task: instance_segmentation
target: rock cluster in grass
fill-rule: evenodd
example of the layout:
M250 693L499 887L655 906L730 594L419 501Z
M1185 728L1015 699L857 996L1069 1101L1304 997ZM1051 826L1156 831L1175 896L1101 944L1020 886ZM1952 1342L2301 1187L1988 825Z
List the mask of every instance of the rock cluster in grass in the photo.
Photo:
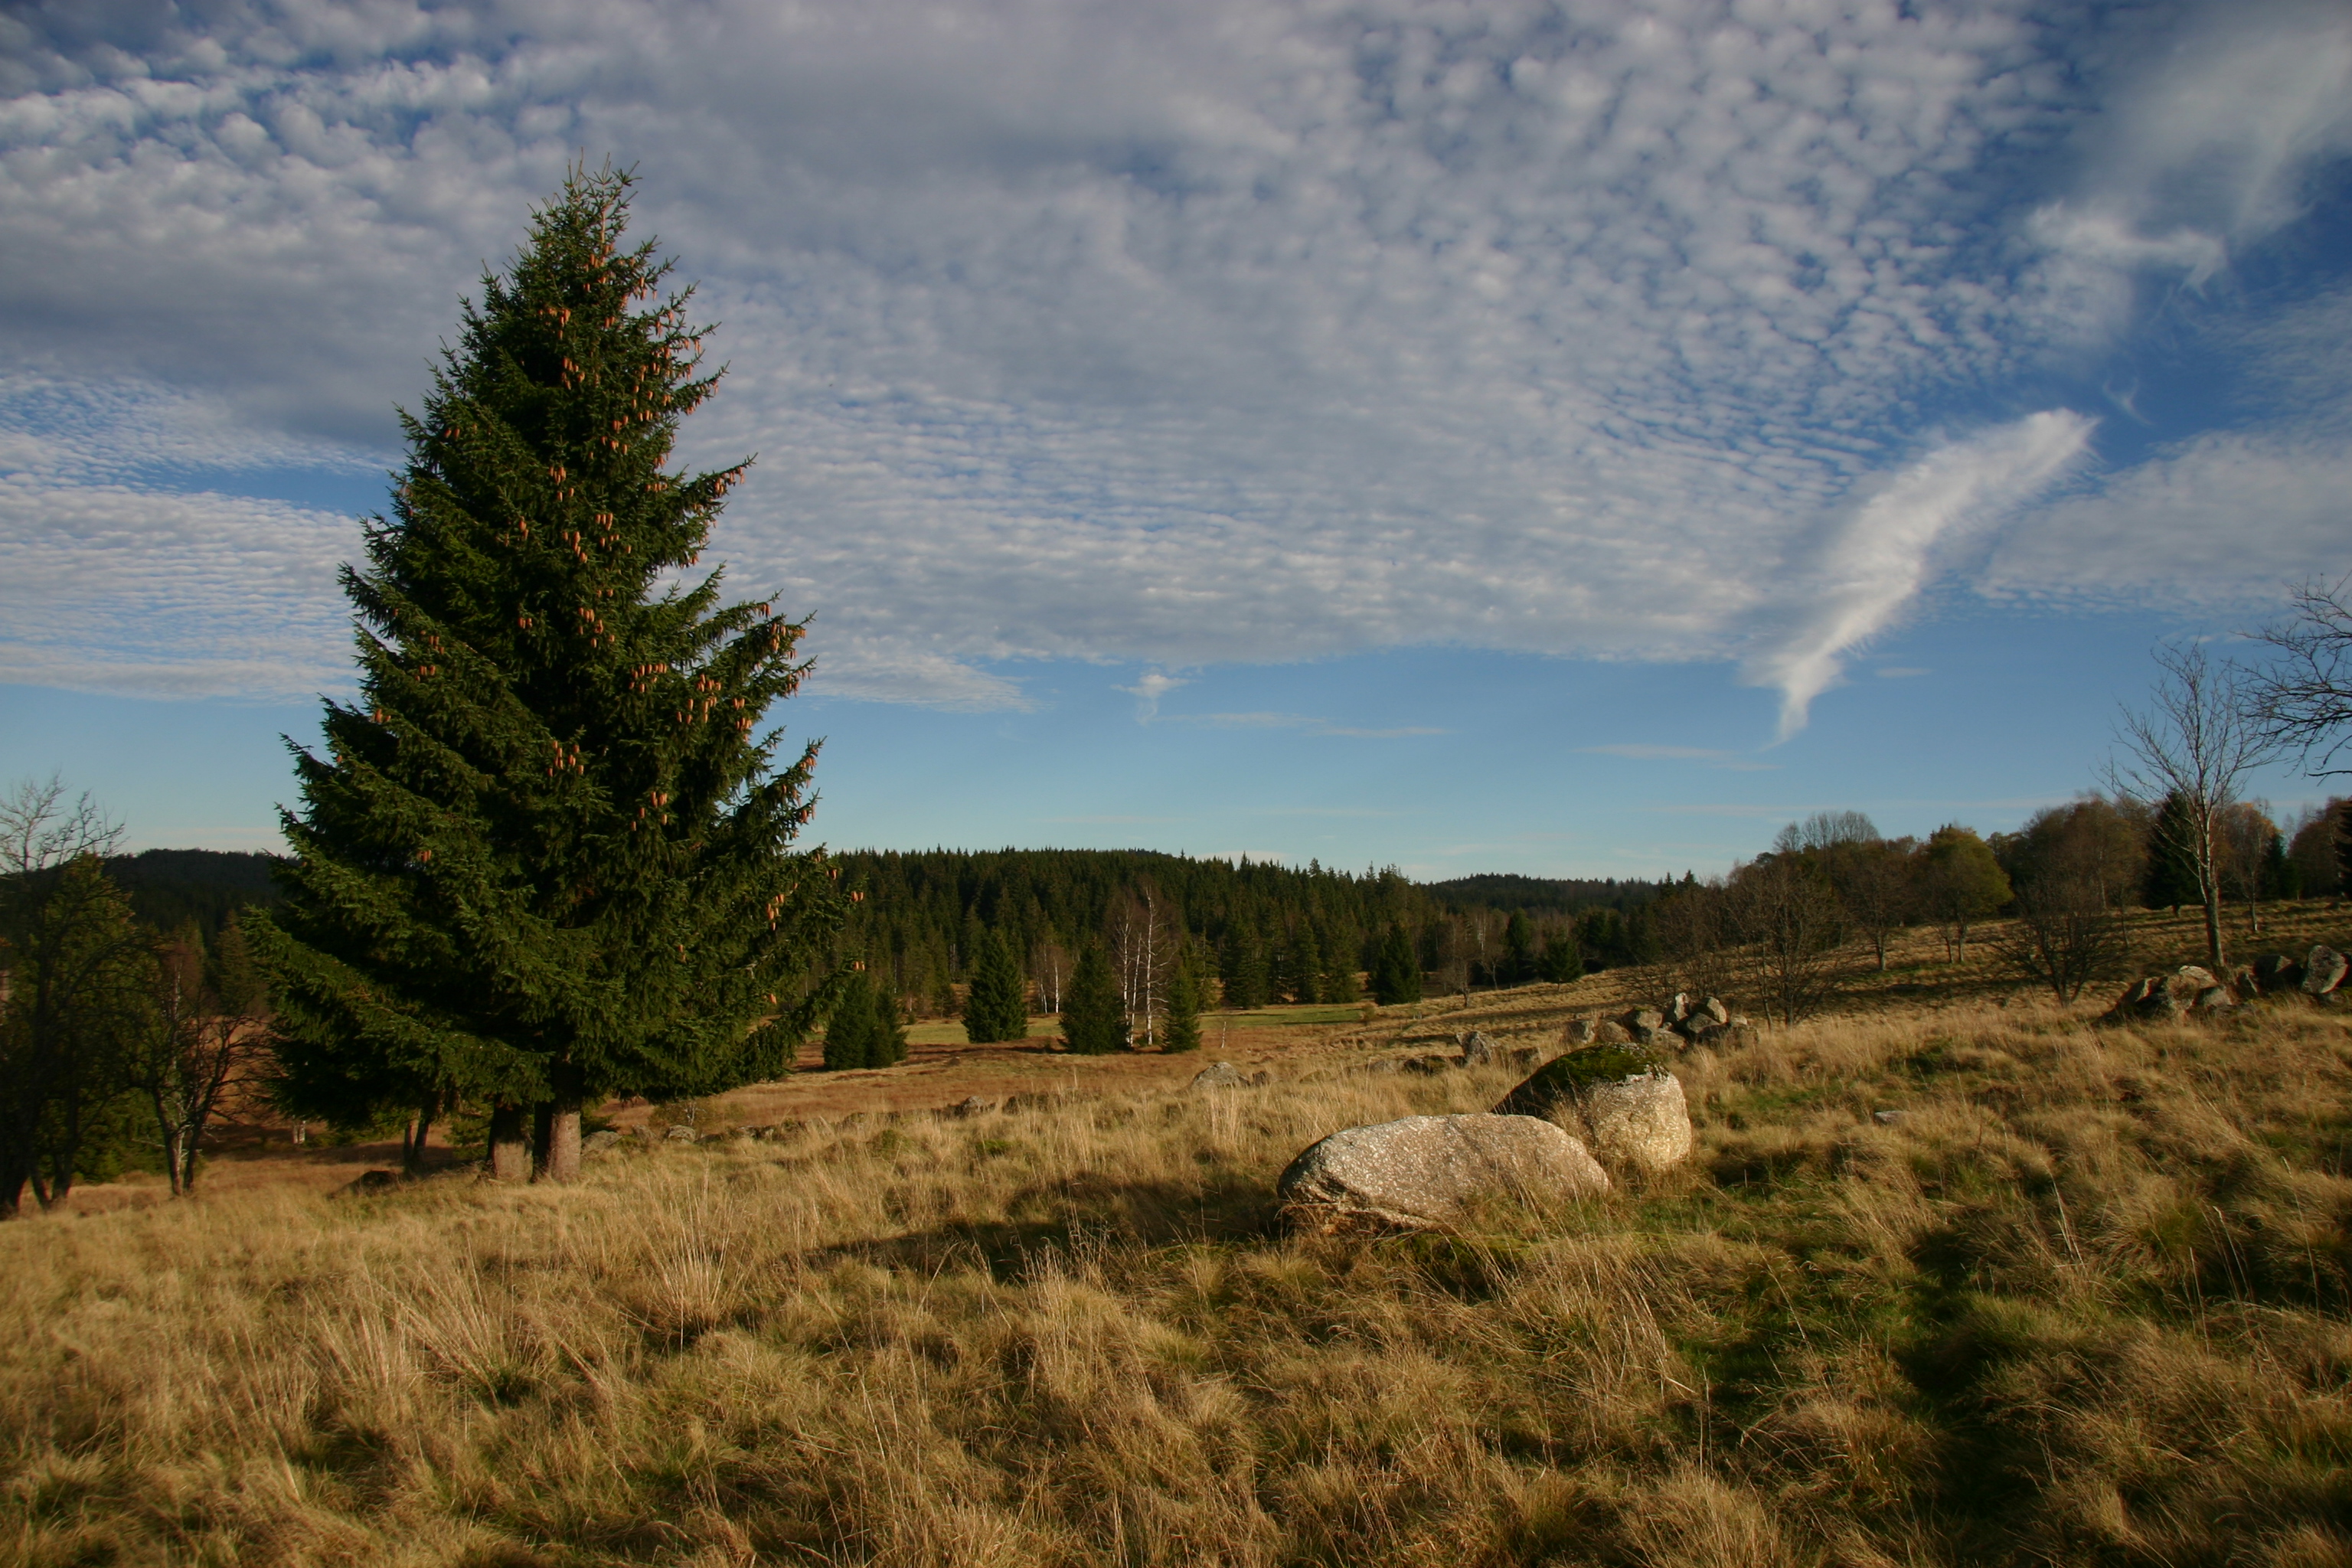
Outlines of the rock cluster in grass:
M1511 1047L1501 1044L1481 1031L1456 1037L1461 1047L1458 1054L1427 1052L1411 1056L1380 1058L1365 1063L1360 1070L1381 1073L1401 1072L1432 1075L1460 1068L1496 1066L1528 1068L1542 1058L1543 1052L1536 1047Z
M1661 1008L1635 1007L1612 1016L1578 1017L1568 1021L1562 1038L1570 1047L1631 1044L1647 1046L1657 1044L1682 1045L1719 1044L1747 1037L1753 1029L1747 1017L1733 1014L1718 997L1678 993Z
M2348 966L2345 955L2325 944L2314 946L2302 961L2280 952L2263 953L2250 964L2240 966L2226 982L2203 966L2191 964L2135 979L2102 1018L2105 1022L2168 1022L2223 1015L2253 997L2300 994L2316 998L2333 995L2343 984Z
M1580 1137L1605 1163L1663 1170L1688 1157L1694 1134L1680 1081L1659 1061L1651 1047L1630 1041L1590 1045L1570 1051L1544 1065L1496 1105L1496 1113L1539 1116Z
M1426 1229L1463 1220L1485 1204L1501 1200L1547 1202L1593 1195L1609 1190L1609 1177L1580 1141L1550 1121L1519 1114L1414 1116L1335 1132L1302 1152L1282 1173L1276 1187L1293 1227L1322 1234L1370 1230Z

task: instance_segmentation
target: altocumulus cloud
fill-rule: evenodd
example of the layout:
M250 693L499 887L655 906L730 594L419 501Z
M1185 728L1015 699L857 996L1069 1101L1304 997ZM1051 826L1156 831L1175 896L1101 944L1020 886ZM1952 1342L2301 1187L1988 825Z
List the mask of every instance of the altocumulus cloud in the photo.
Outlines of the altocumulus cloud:
M691 433L700 460L761 455L719 542L738 583L818 610L823 680L846 694L982 709L1021 702L1017 660L1073 658L1188 668L1427 642L1599 658L1730 658L1781 694L1783 730L1942 574L1990 593L2185 602L2263 589L2306 566L2315 507L2235 531L2226 565L2155 556L2118 536L2122 509L2320 496L2343 470L2311 418L2182 436L2126 468L2101 468L2091 407L2063 388L2181 289L2217 290L2236 258L2303 217L2314 178L2346 155L2352 27L2329 6L2135 12L2153 47L2132 56L2102 14L2028 5L1368 4L860 3L287 4L169 9L96 4L0 17L0 337L18 376L0 386L0 678L269 696L332 680L344 655L331 568L353 542L350 521L277 501L238 476L389 463L392 404L419 396L427 352L578 149L637 166L641 218L700 280L731 383Z

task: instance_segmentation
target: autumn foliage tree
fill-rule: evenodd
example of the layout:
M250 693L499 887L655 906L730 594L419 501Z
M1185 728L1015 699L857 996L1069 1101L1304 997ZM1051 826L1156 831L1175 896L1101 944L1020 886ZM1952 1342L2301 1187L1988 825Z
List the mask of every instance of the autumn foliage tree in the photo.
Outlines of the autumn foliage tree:
M840 910L823 855L792 848L811 813L812 744L779 771L764 715L802 683L801 626L763 602L721 603L719 573L689 576L744 466L691 474L668 468L678 424L713 392L684 293L664 294L668 264L625 240L630 178L581 171L532 219L529 240L509 272L486 278L416 416L403 415L410 452L385 518L366 527L364 563L342 574L358 618L359 700L327 704L321 749L295 751L302 809L285 813L288 904L253 933L278 986L280 1097L292 1109L349 1123L454 1097L489 1109L493 1170L508 1178L526 1172L525 1128L536 1110L540 1163L557 1179L576 1173L580 1107L606 1094L698 1095L782 1071L831 999L818 970Z

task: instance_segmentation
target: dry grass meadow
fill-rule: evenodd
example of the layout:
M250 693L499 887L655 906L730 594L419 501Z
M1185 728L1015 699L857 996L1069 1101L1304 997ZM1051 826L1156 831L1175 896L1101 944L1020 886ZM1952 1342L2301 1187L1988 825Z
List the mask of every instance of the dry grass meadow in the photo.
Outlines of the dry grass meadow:
M606 1154L576 1189L496 1188L455 1173L379 1195L323 1198L290 1184L0 1228L0 1560L18 1563L1506 1564L2318 1564L2352 1559L2352 1005L2264 1005L2213 1026L2110 1029L1979 975L1922 997L1922 967L1869 984L1844 1012L1680 1063L1701 1140L1690 1164L1578 1208L1495 1210L1461 1234L1344 1241L1285 1237L1271 1181L1297 1149L1335 1128L1413 1112L1486 1109L1515 1075L1365 1073L1366 1055L1460 1022L1392 1020L1282 1056L1264 1088L1195 1095L1172 1079L1102 1078L977 1115L813 1121L785 1138ZM1621 974L1485 1003L1486 1027L1548 1038L1568 1007L1612 1001L1660 977Z

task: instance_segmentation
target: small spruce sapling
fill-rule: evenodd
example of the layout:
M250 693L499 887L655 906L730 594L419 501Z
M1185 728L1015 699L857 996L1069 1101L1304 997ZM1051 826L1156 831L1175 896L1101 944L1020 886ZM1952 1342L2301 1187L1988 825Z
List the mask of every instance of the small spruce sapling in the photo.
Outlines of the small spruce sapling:
M1079 957L1072 976L1063 1013L1063 1030L1068 1051L1087 1055L1108 1054L1129 1049L1129 1025L1111 968L1098 942L1089 942Z

